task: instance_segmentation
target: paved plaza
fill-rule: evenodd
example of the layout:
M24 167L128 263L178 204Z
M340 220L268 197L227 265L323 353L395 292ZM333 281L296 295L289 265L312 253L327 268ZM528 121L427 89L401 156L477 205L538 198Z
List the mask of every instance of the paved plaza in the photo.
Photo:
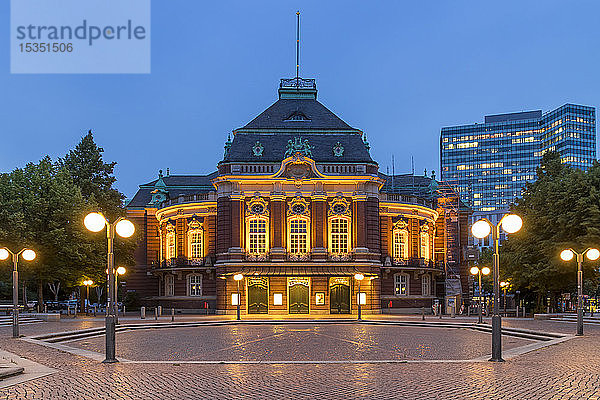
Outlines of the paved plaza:
M490 338L488 333L466 328L435 327L438 318L428 317L426 323L433 326L411 326L421 322L419 318L382 316L373 317L387 321L403 321L405 325L391 325L297 321L291 325L270 321L264 323L129 330L117 334L117 355L125 360L116 364L104 364L76 351L85 350L90 354L103 353L103 336L93 336L75 340L67 337L54 349L52 344L10 338L10 327L0 327L0 348L37 364L40 372L31 379L0 389L0 399L85 399L278 398L316 398L468 399L600 399L600 325L588 324L585 337L573 337L574 324L566 322L506 319L504 326L567 335L558 343L508 336L503 337L505 355L514 354L501 364L484 361L489 352ZM76 331L103 326L102 318L28 324L22 327L22 334L29 338L55 332ZM443 322L471 325L474 319L446 318ZM180 322L194 323L216 319L210 316L188 318ZM10 378L0 382L5 385L26 378L26 374L20 378ZM142 323L139 319L125 319L122 324ZM531 351L532 346L543 346Z

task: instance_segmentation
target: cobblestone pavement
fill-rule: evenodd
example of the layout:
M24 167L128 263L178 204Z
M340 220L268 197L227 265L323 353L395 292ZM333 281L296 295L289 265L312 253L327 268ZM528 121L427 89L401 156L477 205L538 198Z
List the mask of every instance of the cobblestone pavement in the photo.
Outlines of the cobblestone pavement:
M439 329L412 327L366 325L245 325L196 327L156 330L128 331L117 334L118 345L117 356L129 360L218 360L233 361L332 360L403 360L470 359L485 355L489 352L489 334L465 329ZM104 336L69 342L68 345L102 353L104 349ZM535 342L530 340L506 337L503 344L504 350ZM164 342L171 342L171 346L164 346ZM443 340L443 346L438 345Z
M56 369L57 373L0 390L0 398L15 399L138 399L228 398L235 399L260 398L307 398L460 399L600 399L600 326L586 326L586 336L548 347L514 358L504 363L474 362L450 362L377 364L373 363L345 364L216 364L209 365L176 363L158 364L102 364L88 359L19 340L9 339L9 329L0 329L0 348ZM506 320L505 324L525 328L572 333L575 325L566 323L524 320L516 321ZM446 335L444 330L437 329L439 336L436 345L443 349L452 349L452 336ZM37 324L27 335L49 330L51 324ZM306 344L296 341L282 341L287 347L300 348ZM74 321L65 325L58 323L61 328L53 331L73 329L79 325ZM429 331L402 327L410 336ZM161 346L169 346L169 340L178 341L177 335L166 336ZM354 325L338 326L341 332L345 329L352 329ZM317 341L311 341L308 346L321 346ZM398 334L398 345L406 338ZM149 342L145 346L157 346L157 342Z

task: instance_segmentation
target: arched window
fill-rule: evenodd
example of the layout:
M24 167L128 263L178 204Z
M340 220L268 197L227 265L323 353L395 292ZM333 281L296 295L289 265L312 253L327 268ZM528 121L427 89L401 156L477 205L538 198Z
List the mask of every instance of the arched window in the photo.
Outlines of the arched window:
M405 229L393 229L393 257L395 261L408 259L408 231Z
M394 277L394 294L397 296L407 296L409 293L409 276L410 275L401 273L402 274L395 274Z
M420 237L420 257L425 259L427 262L430 258L430 240L429 235L427 231L423 232L421 232Z
M165 296L174 296L174 276L169 274L165 275L165 279L164 284L165 282Z
M310 248L309 229L309 218L293 217L288 220L288 251L293 254L307 254Z
M252 218L247 221L247 249L248 253L256 255L266 254L268 247L268 220L265 218Z
M171 228L167 228L166 241L166 259L169 260L176 257L176 235L175 231L173 227L169 227Z
M204 255L204 250L203 231L202 226L197 220L192 220L188 225L188 257L194 259L202 258Z
M430 296L431 294L431 275L427 274L423 274L421 278L422 290L422 295L425 296Z
M187 276L188 285L188 296L202 296L202 275L198 274L191 274Z
M329 219L329 249L332 254L344 254L349 252L351 243L350 240L350 219L345 217L334 217Z

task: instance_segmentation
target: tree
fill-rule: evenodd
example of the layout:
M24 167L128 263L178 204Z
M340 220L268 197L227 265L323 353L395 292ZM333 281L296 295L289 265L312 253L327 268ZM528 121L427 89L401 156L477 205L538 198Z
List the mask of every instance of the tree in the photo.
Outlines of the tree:
M571 247L581 252L588 246L598 247L600 243L600 166L596 163L586 172L562 164L559 153L549 152L543 155L541 166L537 170L537 180L527 185L522 197L511 210L523 218L523 227L520 232L512 235L503 244L501 254L502 275L510 277L514 288L518 290L533 292L536 296L537 307L541 307L543 299L547 293L555 294L572 290L576 281L576 268L573 262L566 263L559 259L560 250ZM597 277L595 271L589 262L585 264L584 276L593 282Z

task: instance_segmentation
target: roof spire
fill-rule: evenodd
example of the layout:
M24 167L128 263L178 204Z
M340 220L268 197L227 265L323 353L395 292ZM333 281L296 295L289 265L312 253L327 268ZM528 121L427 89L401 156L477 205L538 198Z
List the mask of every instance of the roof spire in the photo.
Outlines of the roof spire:
M300 13L298 10L296 14L297 16L297 31L296 52L296 80L298 80L299 76L299 47L300 39L299 41L300 25Z

